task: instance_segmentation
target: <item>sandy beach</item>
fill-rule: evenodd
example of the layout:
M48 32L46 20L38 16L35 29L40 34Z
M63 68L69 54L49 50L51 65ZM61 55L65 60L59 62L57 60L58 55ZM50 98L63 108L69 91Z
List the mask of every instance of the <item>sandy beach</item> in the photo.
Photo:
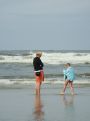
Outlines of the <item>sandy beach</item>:
M75 88L75 93L76 91L77 95L73 96L69 94L69 89L67 89L67 94L64 96L59 95L60 90L61 90L58 85L44 85L41 90L41 94L40 96L36 96L34 93L34 86L30 87L24 86L26 87L20 88L14 88L0 89L0 121L80 121L78 120L84 121L88 121L90 118L90 106L89 108L90 102L90 87L87 87Z

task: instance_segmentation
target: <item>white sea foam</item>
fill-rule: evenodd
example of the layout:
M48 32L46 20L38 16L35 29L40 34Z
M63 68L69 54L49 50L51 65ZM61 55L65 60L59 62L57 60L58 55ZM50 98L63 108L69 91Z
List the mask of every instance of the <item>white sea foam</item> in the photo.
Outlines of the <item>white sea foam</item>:
M43 52L42 61L46 64L63 64L67 62L69 62L73 64L78 64L79 63L83 64L84 63L88 63L86 64L90 63L90 53L59 53L61 52L55 53L49 53ZM0 55L0 63L31 63L32 64L34 56L35 58L35 53L33 53L29 55L24 56L26 55L22 56L24 55L12 56L4 55Z
M18 84L22 84L29 85L27 84L31 85L29 84L35 84L35 81L33 81L26 79L0 79L0 85L11 85Z
M33 78L32 82L30 79L11 79L13 80L9 79L0 79L0 86L3 85L19 85L17 84L22 85L30 85L35 84L35 80ZM51 81L46 79L43 83L44 84L64 84L64 81L63 80ZM75 84L81 84L85 85L86 84L90 84L90 80L81 80L83 81L79 80L75 80L74 83Z
M44 53L43 56L42 60L47 63L52 64L63 64L67 62L74 63L72 64L85 63L90 63L90 53L86 54L87 53L78 53L80 54L79 57L77 53Z

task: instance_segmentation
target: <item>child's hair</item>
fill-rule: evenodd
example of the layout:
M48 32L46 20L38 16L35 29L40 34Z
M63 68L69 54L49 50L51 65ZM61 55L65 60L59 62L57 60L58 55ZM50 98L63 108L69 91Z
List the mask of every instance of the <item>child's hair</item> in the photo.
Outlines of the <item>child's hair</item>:
M66 64L69 66L71 66L71 64L69 63Z

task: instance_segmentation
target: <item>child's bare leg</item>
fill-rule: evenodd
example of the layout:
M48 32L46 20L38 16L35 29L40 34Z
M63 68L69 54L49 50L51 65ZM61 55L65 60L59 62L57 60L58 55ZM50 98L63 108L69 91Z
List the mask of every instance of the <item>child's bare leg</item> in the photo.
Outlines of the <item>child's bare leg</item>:
M69 84L71 91L72 95L74 95L74 89L73 82L70 81Z
M64 94L67 86L68 84L68 80L66 80L64 84L64 86L61 94Z
M63 92L65 92L66 88L68 84L68 81L65 81Z

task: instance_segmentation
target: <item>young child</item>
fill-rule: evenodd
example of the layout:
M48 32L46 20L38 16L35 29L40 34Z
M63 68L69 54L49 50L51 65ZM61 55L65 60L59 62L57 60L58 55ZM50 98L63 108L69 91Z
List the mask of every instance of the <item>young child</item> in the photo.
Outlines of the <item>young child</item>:
M64 76L65 81L63 91L61 93L63 96L65 93L65 92L67 85L69 85L71 90L71 94L74 95L74 92L73 81L75 77L74 69L71 67L70 63L66 63L68 64L65 64L66 69L63 70Z

